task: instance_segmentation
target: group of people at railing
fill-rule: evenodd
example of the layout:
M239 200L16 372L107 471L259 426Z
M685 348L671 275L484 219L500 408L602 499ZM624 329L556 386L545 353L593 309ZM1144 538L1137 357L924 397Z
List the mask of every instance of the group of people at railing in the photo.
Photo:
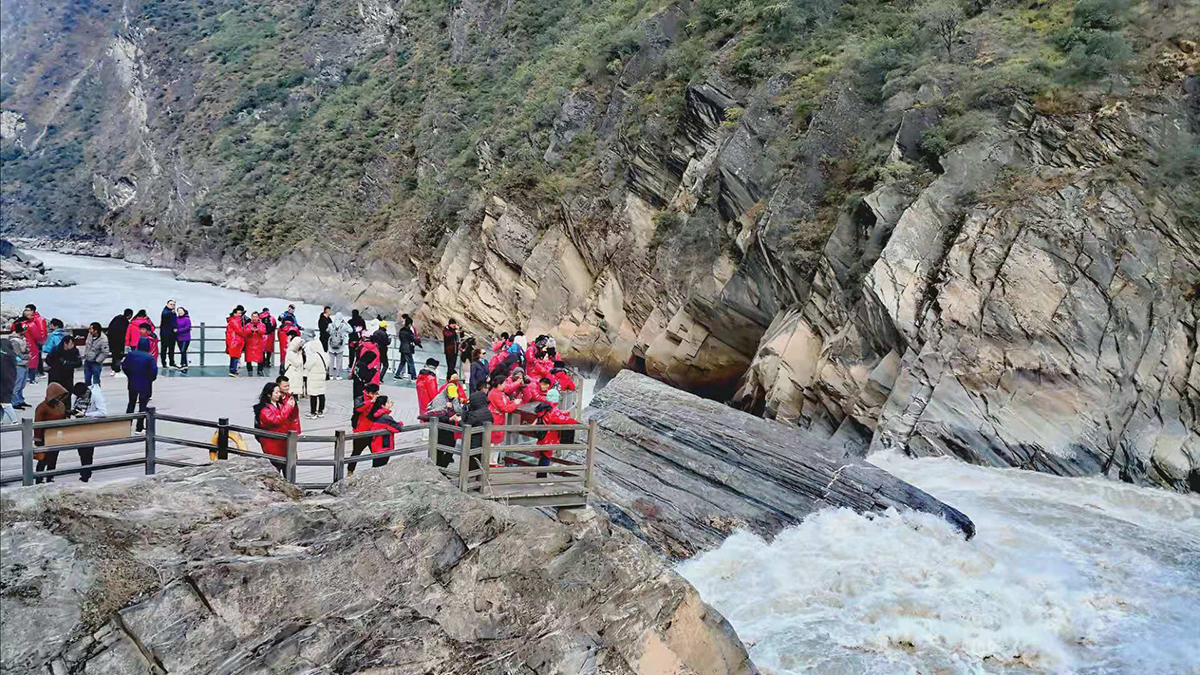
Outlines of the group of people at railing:
M351 425L355 432L386 432L354 441L354 456L369 449L381 454L394 446L394 434L402 432L404 423L394 418L395 400L379 392L388 368L388 351L393 342L385 319L369 322L355 309L349 320L325 307L314 331L304 332L291 305L276 318L268 308L248 313L240 304L227 317L224 339L233 377L244 363L248 374L264 375L272 365L276 343L281 355L278 378L264 385L253 408L256 428L281 433L300 432L300 397L310 398L308 419L324 418L326 381L351 373L353 405ZM94 321L80 341L57 319L45 320L31 303L13 324L11 334L0 341L3 353L1 395L6 423L20 421L13 411L27 409L22 389L45 371L51 383L45 401L35 409L34 421L107 414L107 404L99 383L104 364L111 360L113 375L127 379L127 413L146 412L160 368L187 371L192 325L187 310L170 300L164 305L157 327L146 311L127 309L112 319L106 329ZM576 424L576 420L559 406L565 394L578 388L564 362L558 359L554 337L542 334L529 341L522 331L504 332L485 349L452 318L441 332L442 351L446 359L446 379L439 380L440 361L430 357L416 373L413 354L424 345L410 316L404 314L395 333L399 358L393 378L415 380L419 416L453 426L504 425L509 414L528 403L524 412L540 424ZM277 438L259 438L264 454L284 456L286 449ZM57 452L39 453L39 471L54 469ZM541 444L558 445L557 432L542 433ZM90 464L92 451L80 450L81 463ZM74 383L75 369L84 370L84 383ZM503 432L495 432L491 443L503 444ZM551 450L541 455L543 466L550 463ZM343 349L348 350L349 366L343 369ZM144 429L144 418L137 418L137 432Z

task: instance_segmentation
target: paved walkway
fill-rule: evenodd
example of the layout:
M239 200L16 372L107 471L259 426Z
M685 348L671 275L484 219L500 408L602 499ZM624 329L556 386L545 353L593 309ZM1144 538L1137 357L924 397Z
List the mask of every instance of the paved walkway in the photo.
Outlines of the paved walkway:
M235 425L253 426L253 407L264 383L273 379L277 373L273 372L268 376L245 376L239 377L161 377L156 383L151 403L160 413L210 420L226 417ZM304 417L309 411L309 399L300 399L302 434L332 435L336 429L349 430L352 407L352 385L349 379L328 381L324 419L311 420ZM416 392L412 382L395 380L389 374L382 384L382 393L395 401L394 418L409 424L418 424ZM110 414L123 413L127 402L126 380L106 374L102 379L102 388L107 398ZM213 430L175 423L159 421L158 434L194 440L211 441ZM170 445L160 442L157 447L158 457L198 463L209 461L205 450ZM143 446L133 444L97 448L95 462L133 458L144 454ZM137 466L94 473L90 484L143 476L145 471ZM299 459L332 458L333 444L302 443L299 447ZM298 482L330 481L333 469L324 467L298 467ZM32 407L44 399L46 378L42 376L37 384L25 387L25 398ZM425 430L397 435L397 447L412 445L428 439ZM3 476L20 475L20 458L0 460L0 472ZM60 452L58 468L79 466L77 451ZM3 450L19 449L20 433L0 434ZM62 476L55 480L78 485L78 476ZM257 441L246 439L251 449L257 449ZM34 408L23 411L24 416L32 418ZM370 469L370 462L358 464L360 468ZM438 374L441 380L444 373L443 367Z

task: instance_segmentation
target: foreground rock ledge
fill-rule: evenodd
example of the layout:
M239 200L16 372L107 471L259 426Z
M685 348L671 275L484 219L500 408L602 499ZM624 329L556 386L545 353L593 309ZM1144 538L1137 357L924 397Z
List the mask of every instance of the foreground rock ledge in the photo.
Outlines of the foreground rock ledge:
M768 537L822 508L845 507L860 512L875 512L893 508L939 514L970 538L976 529L967 515L861 459L836 457L824 442L796 427L763 419L694 395L630 371L623 371L598 393L584 413L599 424L596 503L666 556L681 559L717 545L735 529L743 528Z
M21 488L5 493L0 539L3 639L0 643L0 671L27 673L539 673L753 674L757 672L728 623L646 546L602 517L572 529L533 510L490 503L460 493L426 465L408 461L366 471L320 495L305 495L254 464L233 461L95 489Z

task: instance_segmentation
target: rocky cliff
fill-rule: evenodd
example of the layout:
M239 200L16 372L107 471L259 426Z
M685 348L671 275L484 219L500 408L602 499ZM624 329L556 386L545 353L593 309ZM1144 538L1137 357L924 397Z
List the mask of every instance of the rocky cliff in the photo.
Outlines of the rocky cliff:
M623 371L592 400L584 415L600 428L596 459L596 488L591 501L666 557L685 560L700 551L715 549L734 531L748 531L768 539L821 509L841 508L869 514L892 510L929 512L947 520L969 539L975 534L975 525L967 515L861 459L841 457L829 448L820 435L750 415L682 391L630 371Z
M303 496L257 465L234 460L217 467L180 470L152 479L94 489L28 488L5 492L0 567L4 639L0 643L0 666L6 672L98 673L255 672L602 673L679 675L756 674L730 625L643 544L602 517L577 526L562 525L533 510L503 506L461 494L427 465L403 462L350 479L323 496Z
M1200 17L1194 1L898 2L571 1L232 2L89 1L51 12L24 0L3 0L0 42L4 231L103 239L132 259L172 266L185 277L346 306L413 312L434 325L454 316L477 331L553 332L565 354L615 370L628 366L692 391L807 427L856 453L886 445L1074 475L1099 473L1186 490L1197 485L1196 240L1200 226L1200 54L1194 40Z
M75 283L48 273L43 262L37 258L16 248L10 241L0 239L0 290L16 290L41 287L69 286Z

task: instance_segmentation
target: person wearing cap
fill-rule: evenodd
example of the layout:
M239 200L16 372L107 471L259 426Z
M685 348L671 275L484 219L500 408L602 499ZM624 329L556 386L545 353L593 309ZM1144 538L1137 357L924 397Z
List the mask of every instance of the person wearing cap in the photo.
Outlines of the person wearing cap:
M426 359L425 365L417 375L416 384L419 414L425 414L428 410L428 405L440 391L436 370L440 364L435 358Z
M556 425L579 424L579 422L573 418L566 412L547 402L542 402L535 409L536 418L534 424L543 425ZM566 444L574 444L574 431L569 430L564 432L554 431L538 432L543 434L536 444L540 446ZM550 466L553 450L547 450L539 451L539 466ZM547 473L537 473L536 478L547 478Z
M387 321L381 319L377 329L372 333L370 338L378 347L380 358L380 367L382 373L388 373L388 350L391 343L391 339L387 331L388 325Z

